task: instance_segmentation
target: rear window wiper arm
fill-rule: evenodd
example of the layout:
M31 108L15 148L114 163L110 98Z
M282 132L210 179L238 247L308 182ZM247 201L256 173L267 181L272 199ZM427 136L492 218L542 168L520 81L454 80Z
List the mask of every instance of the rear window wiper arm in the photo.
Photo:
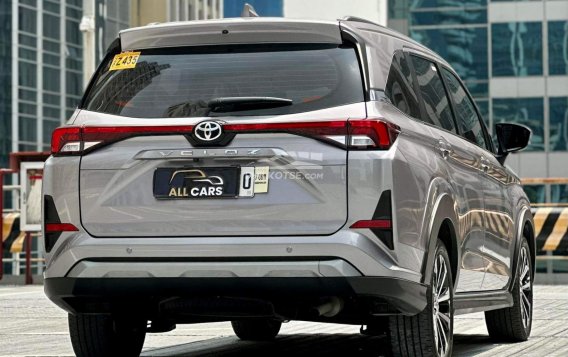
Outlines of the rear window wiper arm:
M209 108L212 112L227 112L240 111L264 109L275 108L293 105L293 101L290 99L274 97L220 97L210 100L207 104Z

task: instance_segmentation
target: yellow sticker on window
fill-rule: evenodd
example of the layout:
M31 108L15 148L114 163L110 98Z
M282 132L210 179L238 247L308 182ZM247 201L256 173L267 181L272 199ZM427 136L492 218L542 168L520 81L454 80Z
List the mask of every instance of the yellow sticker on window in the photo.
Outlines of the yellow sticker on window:
M109 71L135 68L141 52L125 52L115 55L110 66Z

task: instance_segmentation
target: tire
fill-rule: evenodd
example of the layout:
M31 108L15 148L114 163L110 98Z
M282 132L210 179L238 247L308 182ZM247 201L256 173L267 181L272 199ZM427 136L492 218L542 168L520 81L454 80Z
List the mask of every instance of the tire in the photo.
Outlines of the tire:
M271 319L256 319L254 320L239 320L231 322L233 330L237 337L242 340L249 341L266 341L273 340L277 336L283 322Z
M445 245L439 239L436 245L435 257L430 285L427 291L427 307L420 313L413 316L393 316L389 318L389 328L387 334L393 356L441 357L452 356L453 338L453 317L454 313L453 300L454 295L451 265ZM440 333L442 327L444 333Z
M132 322L126 322L119 324L109 316L103 315L75 315L69 314L68 318L70 335L73 349L77 357L120 356L139 356L142 350L146 333L146 326L144 321L140 321L134 325Z
M485 312L485 318L486 324L490 337L498 341L510 341L514 342L525 341L529 338L532 326L533 298L533 293L532 264L529 245L524 237L519 254L517 268L517 273L512 291L514 304L512 307L489 311Z

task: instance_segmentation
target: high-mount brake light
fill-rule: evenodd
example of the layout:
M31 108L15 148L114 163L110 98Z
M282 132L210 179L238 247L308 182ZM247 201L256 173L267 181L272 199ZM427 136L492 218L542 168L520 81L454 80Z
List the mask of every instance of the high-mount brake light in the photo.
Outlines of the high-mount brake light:
M346 149L352 150L371 149L388 150L396 139L400 131L399 127L382 119L372 118L368 119L359 119L328 121L272 123L264 123L222 124L223 130L226 134L287 133L309 137ZM55 129L52 135L51 149L53 155L81 155L100 147L131 137L153 135L187 135L192 133L193 126L187 125L185 126L149 126L85 127L63 127Z

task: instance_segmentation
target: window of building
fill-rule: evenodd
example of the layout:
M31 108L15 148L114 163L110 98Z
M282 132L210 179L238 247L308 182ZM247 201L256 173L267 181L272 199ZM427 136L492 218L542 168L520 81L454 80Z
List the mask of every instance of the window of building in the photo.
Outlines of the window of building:
M542 22L512 22L510 23L496 23L492 24L492 70L493 76L519 76L542 75Z
M68 71L66 74L66 89L69 94L73 94L78 95L82 94L82 77L81 73Z
M60 5L58 2L60 1L52 1L44 0L43 5L43 11L46 12L50 12L57 15L60 11Z
M545 185L524 185L523 188L528 198L531 203L544 203L546 202L546 198Z
M19 140L22 141L35 142L37 138L37 119L33 117L19 116L18 118Z
M549 69L549 74L554 75L564 75L568 74L568 21L554 21L548 23L548 47Z
M43 13L43 35L46 37L59 40L60 36L60 17L46 13Z
M44 103L54 105L59 105L60 103L60 97L61 96L52 94L44 93L43 95L43 99Z
M448 62L464 82L474 97L484 97L488 96L488 54L487 27L468 27L466 28L415 29L411 30L411 37L436 52Z
M36 78L36 65L31 63L20 61L19 66L18 74L19 78L18 85L27 87L35 88L37 83Z
M59 107L57 106L44 105L43 108L43 118L46 119L52 119L59 120L59 119L61 115Z
M26 114L35 116L37 113L37 106L34 104L19 102L18 105L18 112L21 114Z
M551 186L551 202L554 203L568 203L568 185L566 184L554 184L552 185Z
M423 58L415 56L411 56L415 70L419 87L426 111L424 121L452 132L456 133L456 130L448 99L439 73L435 64Z
M61 122L58 120L44 120L42 124L43 124L43 134L42 139L43 137L43 142L48 143L50 143L51 139L51 135L54 129L55 129L60 126L61 126Z
M31 61L36 61L37 52L35 50L31 50L20 46L18 50L19 56L19 58L24 59Z
M494 123L509 122L525 125L532 130L532 135L527 151L544 151L544 102L543 98L494 98L492 106Z
M59 92L60 88L60 69L53 68L44 66L43 69L43 89L53 92Z
M549 99L549 123L550 130L549 134L550 136L549 141L550 145L549 149L552 151L564 151L568 150L568 97L553 97Z
M415 118L420 118L420 107L417 94L414 89L412 73L408 63L406 57L402 51L398 51L394 54L385 89L385 95L389 98L393 105L406 114Z
M18 95L20 100L24 100L31 101L35 102L37 99L37 93L35 90L31 90L25 89L20 88L18 91Z
M457 2L456 1L440 0L411 0L410 2L413 8L424 8L441 7L456 6L456 4L460 6L469 7L473 7L486 6L488 0L465 0Z
M476 99L475 101L479 110L481 116L485 124L489 131L489 132L493 132L489 121L489 101L486 99Z
M81 45L82 41L82 39L80 31L78 31L79 22L67 19L66 22L66 41L71 43L72 44Z
M18 20L19 30L22 31L34 34L37 32L37 17L36 19L37 11L33 10L26 7L20 6L18 11Z
M460 134L466 139L487 150L488 146L485 139L485 134L480 119L477 114L475 107L468 95L466 91L455 76L450 72L443 67L442 71L448 87L455 112L457 122L460 129Z
M427 26L432 25L436 26L445 25L456 25L479 24L483 24L487 23L487 9L473 9L461 8L458 10L445 10L439 9L427 11L412 11L410 19L412 26Z

